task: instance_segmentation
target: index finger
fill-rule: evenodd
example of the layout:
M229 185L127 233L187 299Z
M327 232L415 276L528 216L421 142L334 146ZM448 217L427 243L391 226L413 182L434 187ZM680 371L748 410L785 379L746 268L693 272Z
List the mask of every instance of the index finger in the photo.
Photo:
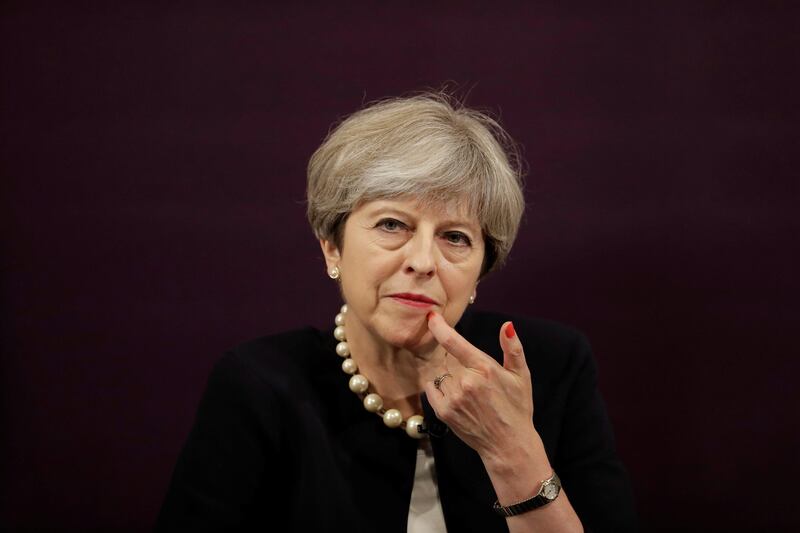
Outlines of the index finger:
M434 337L440 345L444 347L447 352L453 356L464 366L470 368L478 368L485 365L488 360L495 362L493 359L471 344L445 321L441 315L435 312L428 313L428 326Z

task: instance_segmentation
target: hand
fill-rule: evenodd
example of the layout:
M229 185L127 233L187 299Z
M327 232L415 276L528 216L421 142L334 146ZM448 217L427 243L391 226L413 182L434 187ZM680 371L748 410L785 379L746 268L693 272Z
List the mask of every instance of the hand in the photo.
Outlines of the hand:
M500 327L499 339L504 355L502 366L490 356L473 346L457 332L438 313L429 313L428 326L437 342L447 351L444 366L439 375L447 373L451 375L440 382L438 391L433 382L433 377L426 383L425 389L428 399L438 418L447 424L460 438L477 452L485 462L501 461L538 439L532 420L534 411L531 375L526 362L522 345L510 321Z

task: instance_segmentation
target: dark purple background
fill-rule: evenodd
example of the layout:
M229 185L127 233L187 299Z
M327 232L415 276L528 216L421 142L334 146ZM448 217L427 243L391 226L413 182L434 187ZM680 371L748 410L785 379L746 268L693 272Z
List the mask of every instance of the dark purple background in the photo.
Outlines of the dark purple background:
M800 526L796 482L800 474L798 416L798 240L797 119L798 27L796 14L774 3L632 4L614 9L534 6L522 2L504 7L333 7L197 6L75 8L4 4L0 24L2 115L2 507L0 527L149 529L154 519L211 366L224 349L261 334L311 324L328 328L339 303L303 214L305 164L333 121L369 100L453 81L473 106L494 109L523 148L531 170L527 184L528 214L506 269L482 282L477 306L561 320L585 331L592 340L621 455L632 473L644 531L724 531L784 530Z

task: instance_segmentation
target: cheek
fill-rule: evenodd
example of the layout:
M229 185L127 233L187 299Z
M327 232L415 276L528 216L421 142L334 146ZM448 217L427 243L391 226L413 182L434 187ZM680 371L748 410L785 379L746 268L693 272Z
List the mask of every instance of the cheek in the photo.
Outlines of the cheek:
M346 265L346 274L343 270L342 282L345 294L351 298L366 299L377 298L382 286L398 272L398 262L394 256L383 254L365 254L358 257L351 257Z
M368 282L376 291L380 292L385 289L396 289L399 284L396 277L400 269L399 262L385 260L374 264L368 275Z
M459 300L463 295L465 299L471 294L478 280L480 272L480 265L467 265L447 263L440 267L440 280L451 299Z

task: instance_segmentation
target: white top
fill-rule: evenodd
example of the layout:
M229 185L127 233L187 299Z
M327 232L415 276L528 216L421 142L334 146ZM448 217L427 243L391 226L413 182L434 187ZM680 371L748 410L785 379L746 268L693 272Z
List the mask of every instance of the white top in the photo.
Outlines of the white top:
M435 469L433 453L429 439L421 439L417 455L414 484L412 490L407 533L447 533L441 504L438 492L438 486Z

